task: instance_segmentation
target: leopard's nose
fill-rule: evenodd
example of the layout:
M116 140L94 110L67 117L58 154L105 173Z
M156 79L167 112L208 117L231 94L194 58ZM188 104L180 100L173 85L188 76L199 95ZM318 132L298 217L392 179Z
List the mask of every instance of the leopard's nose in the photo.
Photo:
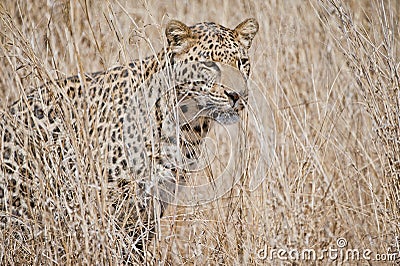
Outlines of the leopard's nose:
M231 91L225 90L224 93L228 98L230 102L230 105L233 107L235 107L240 97L241 96L237 93L233 91Z

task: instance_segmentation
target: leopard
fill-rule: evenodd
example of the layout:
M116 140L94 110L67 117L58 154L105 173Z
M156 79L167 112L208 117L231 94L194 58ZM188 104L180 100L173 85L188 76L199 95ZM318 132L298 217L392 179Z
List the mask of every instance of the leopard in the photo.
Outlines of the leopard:
M234 68L247 81L250 75L249 49L259 27L255 18L245 20L233 29L211 22L203 22L190 26L173 19L166 25L165 34L168 45L157 54L103 71L81 74L49 82L25 94L0 115L0 227L13 229L8 236L13 237L25 245L27 260L38 260L44 246L53 250L56 261L65 259L66 251L61 243L41 246L28 246L40 235L45 243L47 236L41 222L49 218L63 232L75 231L83 235L89 232L82 227L92 224L94 219L101 223L108 219L113 220L113 230L118 234L115 255L122 249L122 263L139 263L143 258L146 246L154 236L157 218L162 217L176 188L176 184L184 182L198 159L200 146L214 123L229 124L239 122L239 113L245 106L247 93L225 85L220 82L221 73L224 65ZM99 202L94 210L82 209L82 203L95 199ZM71 213L81 213L82 219L81 224L71 220Z

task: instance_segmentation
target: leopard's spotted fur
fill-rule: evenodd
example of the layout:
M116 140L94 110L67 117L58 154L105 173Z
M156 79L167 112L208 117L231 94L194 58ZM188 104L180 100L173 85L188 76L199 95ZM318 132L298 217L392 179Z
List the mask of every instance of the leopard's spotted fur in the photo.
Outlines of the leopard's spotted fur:
M221 72L215 61L237 67L246 79L250 70L247 51L258 28L257 22L250 18L231 30L213 23L201 23L188 27L179 21L171 21L165 29L169 47L157 55L103 72L75 76L47 84L35 90L9 108L9 112L2 115L0 143L1 154L0 187L0 215L4 229L11 223L21 225L21 230L27 231L22 238L24 242L41 232L40 220L50 218L63 229L69 229L68 213L82 211L83 221L90 210L81 210L81 203L95 197L99 197L99 217L115 217L122 247L126 253L135 252L145 244L156 216L161 216L165 208L164 201L153 200L155 185L165 180L175 182L180 179L180 171L175 166L183 164L182 158L196 159L196 147L207 132L213 120L223 123L237 122L238 101L241 97L231 89L216 83ZM78 179L88 187L86 191L80 190L74 182ZM194 134L186 133L194 128Z

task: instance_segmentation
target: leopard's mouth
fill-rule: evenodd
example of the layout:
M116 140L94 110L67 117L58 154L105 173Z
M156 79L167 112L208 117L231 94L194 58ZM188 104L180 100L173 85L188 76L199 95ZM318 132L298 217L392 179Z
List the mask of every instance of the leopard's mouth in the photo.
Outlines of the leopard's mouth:
M237 122L240 120L239 111L243 110L245 106L245 102L246 98L241 92L237 92L230 87L220 84L215 85L220 87L220 91L222 91L225 99L222 103L216 104L218 103L210 104L209 107L209 114L212 118L214 120L222 124L232 124Z

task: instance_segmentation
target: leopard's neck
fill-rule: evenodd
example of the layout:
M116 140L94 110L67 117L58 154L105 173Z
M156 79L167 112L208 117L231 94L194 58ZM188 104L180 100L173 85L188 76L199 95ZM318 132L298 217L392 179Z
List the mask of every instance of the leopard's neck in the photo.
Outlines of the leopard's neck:
M159 72L162 70L166 70L171 61L172 55L170 51L166 50L161 50L161 51L154 55L149 56L143 59L139 59L132 61L129 65L129 66L132 70L135 74L139 74L142 80L141 81L142 83L150 79L153 75L154 74ZM135 73L139 69L140 73Z

